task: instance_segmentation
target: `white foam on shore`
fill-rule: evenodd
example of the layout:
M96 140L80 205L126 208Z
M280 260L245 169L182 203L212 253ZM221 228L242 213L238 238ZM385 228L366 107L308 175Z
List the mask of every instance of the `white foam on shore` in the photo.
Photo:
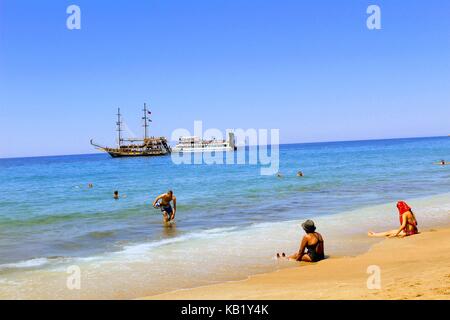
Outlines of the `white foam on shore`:
M26 269L31 268L42 267L50 263L50 261L46 258L36 258L34 259L33 259L22 261L15 263L1 264L0 267L0 271L2 271L12 269Z
M249 275L295 265L295 262L281 262L272 258L277 251L293 252L298 249L299 240L303 233L299 226L303 220L259 223L245 228L217 228L153 242L126 246L122 251L87 258L71 259L67 263L49 264L47 259L35 259L11 265L21 268L19 272L4 274L11 282L0 287L0 298L16 297L21 298L131 298L229 280L242 279ZM388 203L330 215L312 217L326 241L326 253L333 256L340 255L355 255L365 251L377 240L366 237L367 231L372 229L376 231L395 229L399 223L395 203ZM450 193L419 199L405 199L412 207L419 222L419 231L429 228L450 223ZM75 291L66 289L67 265L79 265L82 271L82 290ZM34 286L27 287L32 279ZM305 215L299 211L299 217ZM29 267L38 269L29 271Z

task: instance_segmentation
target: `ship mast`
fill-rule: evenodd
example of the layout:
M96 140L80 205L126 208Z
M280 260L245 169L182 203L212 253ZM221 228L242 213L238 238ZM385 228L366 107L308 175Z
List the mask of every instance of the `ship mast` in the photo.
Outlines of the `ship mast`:
M116 121L117 126L118 138L118 145L120 148L122 140L121 133L122 131L121 126L122 120L121 122L121 117L120 108L118 108L117 119L117 123Z
M144 126L144 140L147 139L147 129L148 125L147 118L147 110L146 103L144 103L144 107L143 111L144 113L144 117L142 118L144 121L143 128Z

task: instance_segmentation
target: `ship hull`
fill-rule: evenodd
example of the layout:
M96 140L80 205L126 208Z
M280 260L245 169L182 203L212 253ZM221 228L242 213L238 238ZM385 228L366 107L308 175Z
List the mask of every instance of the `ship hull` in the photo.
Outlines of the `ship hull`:
M123 153L111 152L107 152L112 158L116 158L133 157L151 157L166 156L170 154L168 153Z
M195 148L185 147L187 148L179 147L180 148L174 147L176 148L173 148L172 152L183 153L193 153L222 152L231 152L236 151L236 148L230 147L226 147L206 148Z

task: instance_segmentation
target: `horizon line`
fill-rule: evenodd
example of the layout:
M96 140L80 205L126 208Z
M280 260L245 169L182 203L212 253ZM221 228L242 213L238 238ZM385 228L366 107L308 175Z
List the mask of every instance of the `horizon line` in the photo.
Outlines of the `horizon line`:
M417 139L436 138L440 138L449 137L450 135L445 135L443 136L425 136L413 137L391 138L377 138L367 139L345 140L319 141L303 142L282 143L278 144L281 146L285 145L314 144L331 143L354 142L373 141L396 140ZM91 153L85 153L63 154L45 155L23 156L1 157L0 156L0 160L7 159L15 159L36 158L55 157L76 156L89 155L104 154L104 152L93 152ZM257 145L248 145L251 146L259 146Z

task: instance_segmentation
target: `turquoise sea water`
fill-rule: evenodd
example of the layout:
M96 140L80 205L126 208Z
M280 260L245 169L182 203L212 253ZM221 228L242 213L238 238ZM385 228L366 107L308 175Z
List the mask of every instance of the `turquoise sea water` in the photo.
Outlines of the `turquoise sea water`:
M426 138L284 145L280 146L280 168L283 178L260 175L260 167L252 165L174 165L169 157L112 159L106 154L11 159L0 159L0 280L15 276L11 289L23 288L28 273L51 268L68 261L72 263L78 259L90 270L89 259L97 261L107 257L131 263L144 260L149 263L135 268L137 273L142 269L153 279L152 272L159 275L167 268L186 274L201 260L204 265L209 263L215 272L226 265L232 269L232 264L208 261L202 254L210 251L228 251L222 255L234 255L226 245L247 246L248 251L235 253L245 257L239 260L241 264L253 264L262 257L251 256L254 249L258 251L256 230L260 230L266 239L271 239L271 224L302 220L309 217L333 224L346 224L342 219L332 219L336 214L378 205L393 203L393 216L395 221L395 201L450 193L450 167L432 164L442 159L450 160L450 137ZM154 197L172 188L178 200L177 222L175 227L169 229L162 226L161 212L150 206ZM189 265L178 265L177 258L186 254L190 255ZM292 241L295 246L298 239L281 239L277 234L270 243ZM134 293L122 292L125 297L145 293L145 288L134 289ZM170 286L166 290L193 285L183 278L179 286ZM111 198L114 189L127 196L118 200ZM440 217L445 220L450 212L445 208ZM211 277L211 281L228 279L224 276ZM305 177L296 177L297 170L303 170ZM257 271L250 266L245 275ZM87 188L87 183L93 183L93 188ZM4 297L12 296L10 291ZM269 250L279 249L275 246ZM29 297L25 294L18 297Z

